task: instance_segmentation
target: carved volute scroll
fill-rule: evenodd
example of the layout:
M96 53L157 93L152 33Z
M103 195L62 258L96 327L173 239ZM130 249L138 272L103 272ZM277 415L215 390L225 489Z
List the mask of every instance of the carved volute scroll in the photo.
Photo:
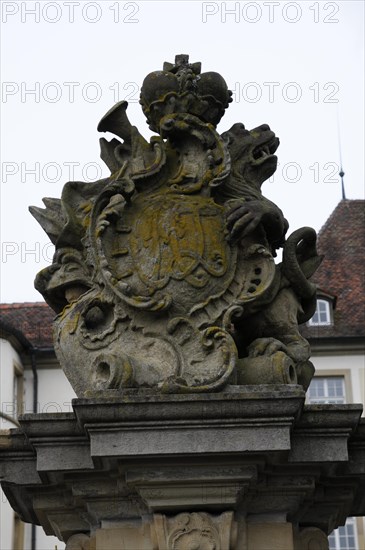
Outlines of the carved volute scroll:
M316 234L311 228L302 228L286 238L288 224L279 208L262 195L261 185L276 170L279 140L266 123L248 131L241 122L219 135L216 127L232 98L223 77L213 72L201 73L201 63L190 63L187 55L178 55L174 64L165 63L163 70L150 73L143 82L140 102L154 136L148 142L128 120L126 102L117 103L101 120L97 129L117 135L110 141L100 139L101 155L111 172L109 177L92 183L67 182L60 199L44 198L45 208L31 207L31 212L43 227L56 247L52 265L38 274L34 284L57 314L54 324L55 349L59 360L77 395L83 397L107 392L149 388L157 392L196 392L219 391L229 384L282 383L309 385L314 370L309 358L309 346L299 333L297 324L311 317L315 306L315 287L307 280L321 263L315 248ZM283 246L283 262L275 265L276 250Z
M297 540L297 550L329 550L329 545L328 538L324 532L317 528L311 527L302 530L299 534Z
M92 550L92 546L90 536L80 533L81 534L77 534L73 535L68 539L65 550Z
M233 520L233 512L226 512L218 516L216 516L203 512L193 512L191 513L182 513L172 517L168 517L157 513L154 517L154 526L156 546L159 550L228 550L235 547L236 539L236 526Z

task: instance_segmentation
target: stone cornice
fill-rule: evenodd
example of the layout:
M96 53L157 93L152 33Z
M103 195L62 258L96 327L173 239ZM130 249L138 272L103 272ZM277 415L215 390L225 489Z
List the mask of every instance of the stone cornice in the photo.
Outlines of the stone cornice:
M299 386L247 387L217 394L205 395L154 396L149 393L97 399L75 399L73 403L74 413L46 414L27 414L20 418L21 430L12 430L0 438L0 469L4 491L12 505L25 521L41 523L47 534L53 534L65 540L76 533L90 533L99 527L105 518L115 521L125 517L142 517L157 514L202 509L216 513L232 509L237 517L271 513L292 517L300 527L318 527L327 532L343 522L347 515L365 515L365 468L363 458L365 446L365 425L359 422L362 409L361 405L312 405L304 407L304 393Z

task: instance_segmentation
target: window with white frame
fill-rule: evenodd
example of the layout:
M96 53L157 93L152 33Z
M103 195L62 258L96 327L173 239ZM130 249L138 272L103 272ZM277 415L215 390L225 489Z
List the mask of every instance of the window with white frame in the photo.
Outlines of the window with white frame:
M328 300L322 299L317 299L316 310L313 316L308 322L308 326L327 326L332 324L332 318L331 311L332 305Z
M308 389L307 395L309 403L314 404L324 404L328 403L335 404L341 404L346 403L345 382L344 376L330 376L326 377L322 376L315 376L312 380Z
M345 525L340 527L332 532L329 536L329 550L358 550L357 534L356 529L356 525L355 518L351 517L347 519L347 520Z

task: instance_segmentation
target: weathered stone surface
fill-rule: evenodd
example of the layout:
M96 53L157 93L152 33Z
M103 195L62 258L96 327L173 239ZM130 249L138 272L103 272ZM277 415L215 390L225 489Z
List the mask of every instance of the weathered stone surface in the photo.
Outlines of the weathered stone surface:
M188 550L195 547L210 550L229 550L236 545L237 535L236 529L233 525L233 512L226 512L218 516L201 512L194 512L188 513L184 512L174 517L169 517L162 515L154 515L154 525L158 548L165 548L173 550Z
M365 476L362 453L365 444L363 422L359 423L361 406L304 406L304 392L301 386L269 386L235 386L217 394L159 395L151 391L142 396L139 391L108 399L76 399L73 403L74 412L62 415L26 415L19 420L25 437L17 429L6 435L6 445L0 444L0 473L4 490L10 502L26 521L41 523L46 532L67 541L68 547L90 544L90 550L103 550L117 548L174 549L191 542L194 533L202 544L216 544L216 548L240 550L263 550L271 536L280 549L308 548L312 539L324 541L323 535L344 522L347 515L365 515ZM34 474L15 479L25 468ZM90 542L85 538L70 538L77 534L91 536ZM61 459L72 448L71 459ZM123 539L128 546L118 546ZM313 527L321 531L304 531Z
M84 534L75 534L77 535L72 535L68 540L66 546L66 550L92 550L96 547L93 545L90 537ZM108 548L107 546L104 548Z
M312 316L315 305L315 286L308 281L322 259L316 253L316 233L306 226L285 237L289 225L280 209L262 195L261 186L276 170L279 140L266 123L249 131L239 122L220 135L215 128L232 98L223 78L215 72L201 73L201 63L190 64L187 55L178 55L174 64L165 63L163 71L156 71L146 76L141 89L141 104L151 129L156 133L148 143L126 116L127 103L123 101L114 106L99 123L98 131L113 133L121 139L100 140L102 157L111 172L109 177L93 183L69 182L64 186L61 199L44 198L45 208L31 207L31 211L57 248L52 264L38 274L35 285L57 314L54 326L54 339L57 356L77 395L84 398L96 390L121 392L128 388L153 388L156 393L218 392L230 384L301 384L306 390L313 375L308 342L299 334L298 325ZM283 247L283 261L276 266L274 258L279 247Z
M100 424L100 413L97 400L87 399L74 401L75 413L81 425L86 425L90 440L92 456L104 456L105 451L116 456L141 456L154 454L167 455L185 453L194 455L205 452L214 453L254 451L288 451L290 447L290 432L293 421L303 400L303 392L299 386L290 392L285 389L265 393L250 392L248 385L242 393L234 391L211 395L174 396L173 400L166 396L150 395L137 395L105 402L105 412L110 424ZM141 425L145 425L145 431L140 430Z
M310 459L312 462L349 461L348 448L348 440L358 417L359 411L359 405L349 405L333 405L329 408L328 405L308 405L302 415L298 423L296 431L293 437L293 445L289 460L293 462L304 462ZM336 426L336 432L332 431L333 426Z
M281 521L270 521L271 517L268 521L254 522L248 522L247 531L248 529L248 548L252 549L283 550L293 550L293 534L292 525L285 522L281 517Z

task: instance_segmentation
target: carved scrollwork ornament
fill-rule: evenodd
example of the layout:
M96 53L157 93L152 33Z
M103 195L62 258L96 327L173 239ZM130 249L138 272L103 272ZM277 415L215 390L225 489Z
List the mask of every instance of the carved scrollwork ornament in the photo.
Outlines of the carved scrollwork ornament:
M91 545L91 541L90 536L87 535L82 533L77 534L73 535L68 539L65 549L66 550L92 550Z
M157 514L154 515L154 523L151 531L156 549L173 550L228 550L235 547L237 540L237 525L233 518L233 511L228 511L217 516L204 512L199 512L181 513L174 517Z
M221 550L218 531L212 521L207 514L201 513L192 513L190 514L181 514L175 518L175 526L168 538L168 550Z
M329 550L329 543L328 538L324 532L318 528L311 527L301 530L298 536L298 545L295 547L299 550Z

